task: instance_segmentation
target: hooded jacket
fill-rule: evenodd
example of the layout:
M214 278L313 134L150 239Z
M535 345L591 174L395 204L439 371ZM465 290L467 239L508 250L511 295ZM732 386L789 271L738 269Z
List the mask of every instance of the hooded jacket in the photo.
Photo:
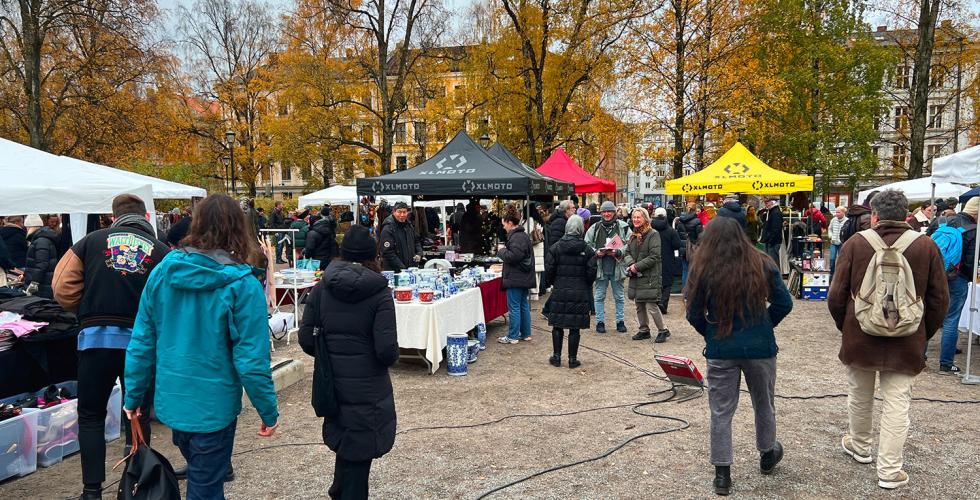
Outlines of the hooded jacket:
M846 219L853 221L849 228L845 222L845 226L843 227L839 236L842 243L847 241L853 235L860 231L871 228L871 210L863 205L855 204L848 209L846 215Z
M17 268L24 268L26 265L26 256L28 248L27 233L25 229L11 224L0 227L0 239L4 240L8 252L11 259Z
M329 261L335 257L338 253L336 238L336 219L331 214L314 223L305 234L303 243L304 255L308 258L316 259L321 261L321 268L327 267L324 263Z
M24 270L26 283L35 282L39 284L38 296L53 299L52 282L55 269L58 263L58 247L59 235L47 227L42 227L30 237L32 241L28 249L26 266Z
M387 371L399 358L394 304L385 277L360 265L344 261L334 261L326 268L322 281L312 290L308 303L310 308L304 316L299 335L300 346L308 355L315 356L316 335L324 335L333 382L332 386L326 384L318 369L314 369L314 391L332 391L340 411L334 416L326 417L323 424L324 443L340 457L352 461L362 461L381 457L392 449L395 439L396 415L392 384Z
M590 325L590 311L592 304L591 286L596 277L596 259L595 252L578 236L566 235L548 250L551 254L545 268L548 281L555 285L550 298L550 311L547 316L549 325L553 327L577 329L587 329Z
M656 218L651 221L651 226L660 234L662 261L661 265L663 286L665 287L672 284L674 276L680 276L681 272L680 256L682 252L683 246L677 231L670 227L666 220L661 218Z
M779 205L773 205L772 209L768 209L765 223L762 229L761 242L770 245L778 245L782 243L783 239L783 217Z
M518 288L531 289L536 287L535 265L533 255L532 243L523 226L517 226L507 234L506 247L498 251L497 255L503 262L502 285L503 289ZM522 269L522 262L530 263L529 270Z
M716 217L727 217L735 219L740 225L742 227L743 231L747 229L747 219L746 212L737 201L728 201L722 205L722 207L717 210Z
M171 428L185 432L206 433L224 429L240 414L243 388L264 423L269 426L276 425L279 416L270 368L270 346L266 300L261 283L256 279L250 266L234 262L228 253L220 250L206 253L189 247L170 253L157 267L147 281L127 352L125 366L125 409L140 407L152 382L155 388L154 405L158 419Z
M679 237L685 244L690 243L696 245L703 229L700 219L695 213L687 212L677 217L674 225Z

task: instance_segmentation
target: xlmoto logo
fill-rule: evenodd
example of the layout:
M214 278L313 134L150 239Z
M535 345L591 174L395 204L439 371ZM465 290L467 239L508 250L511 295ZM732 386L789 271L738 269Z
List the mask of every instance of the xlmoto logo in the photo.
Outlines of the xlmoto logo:
M697 190L719 190L723 188L722 184L691 184L687 183L682 186L682 191L686 193L691 192Z
M796 187L796 181L767 182L759 181L755 181L752 185L753 189L758 190L764 189L781 188L792 188Z

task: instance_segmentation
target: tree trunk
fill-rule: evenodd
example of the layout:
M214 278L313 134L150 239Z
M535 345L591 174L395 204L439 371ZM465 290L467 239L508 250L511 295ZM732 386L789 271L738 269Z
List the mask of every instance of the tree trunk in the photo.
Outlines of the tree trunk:
M912 118L910 140L910 161L907 179L916 179L922 176L924 163L924 143L929 92L931 61L934 46L935 30L940 0L920 0L920 14L918 22L918 41L915 54L914 67L912 83Z
M332 156L325 153L321 153L321 173L323 188L327 188L331 186L333 179L334 166L333 163Z
M675 179L683 176L684 156L685 97L684 91L685 71L684 65L685 61L686 45L684 38L686 12L681 0L674 0L672 4L674 9L675 39L674 112L673 134L674 144L674 150L672 162L672 174Z
M41 57L44 35L41 31L39 15L40 5L27 0L20 0L21 27L23 43L22 47L24 62L24 90L27 103L27 130L31 146L42 151L49 151L50 145L44 128L41 101Z

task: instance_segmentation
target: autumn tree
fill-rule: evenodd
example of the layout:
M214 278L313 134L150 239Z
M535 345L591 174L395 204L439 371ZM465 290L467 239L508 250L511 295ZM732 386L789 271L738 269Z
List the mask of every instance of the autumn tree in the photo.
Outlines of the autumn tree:
M276 63L274 56L278 48L278 30L276 22L269 14L269 7L255 0L197 0L191 8L181 8L179 34L191 75L191 87L195 95L186 95L182 100L185 113L202 118L188 121L188 133L203 139L218 151L228 148L225 138L226 128L234 132L233 152L235 163L234 177L245 185L249 195L255 196L258 174L266 169L270 160L269 138L261 133L263 120L277 112L271 97L276 90L270 82L269 72ZM197 108L207 108L210 102L219 106L220 116L210 113L197 113Z

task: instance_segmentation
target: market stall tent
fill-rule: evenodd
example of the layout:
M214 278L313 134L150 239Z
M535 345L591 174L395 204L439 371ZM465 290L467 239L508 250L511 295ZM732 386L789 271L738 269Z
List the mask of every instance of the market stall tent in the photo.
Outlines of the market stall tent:
M102 173L108 176L117 176L122 179L129 179L142 182L151 185L154 199L183 199L202 198L207 196L207 191L202 188L157 178L137 173L110 167L73 158L61 156L67 160L73 162L80 168L88 168Z
M813 180L811 176L791 174L771 168L759 159L740 143L737 143L717 160L702 170L690 175L666 181L666 191L668 195L701 195L715 193L772 194L787 194L799 191L813 191Z
M336 185L318 191L301 196L298 200L298 206L302 207L313 206L318 206L328 203L332 205L355 205L359 200L356 187L352 185ZM389 203L393 204L400 201L411 203L411 196L391 195L393 196L383 196Z
M937 158L932 161L932 180L937 183L946 182L965 184L971 184L980 183L980 144L944 157Z
M358 195L386 196L395 194L430 197L479 197L483 196L520 197L553 194L545 181L515 167L504 163L491 155L464 132L460 132L432 157L412 168L377 177L358 179L356 184Z
M57 213L111 213L112 200L119 194L132 193L143 200L151 214L154 210L153 201L154 195L152 185L145 181L106 173L98 169L79 167L78 160L50 154L6 139L0 139L0 179L4 179L0 188L0 215L11 215Z
M542 174L563 181L574 184L576 193L589 193L616 192L616 182L599 178L587 172L577 165L573 159L561 148L557 148L536 170Z
M530 167L518 158L509 150L504 146L498 142L491 146L487 152L502 162L527 173L533 177L540 179L547 183L551 188L552 193L560 196L573 194L574 190L573 184L555 179L542 174Z
M909 202L921 202L930 200L936 197L942 198L957 197L967 189L965 186L946 182L942 182L935 184L935 192L933 196L934 179L927 177L923 178L896 182L871 189L861 191L858 196L858 202L864 202L869 194L873 191L881 191L889 189L902 191L905 195Z

